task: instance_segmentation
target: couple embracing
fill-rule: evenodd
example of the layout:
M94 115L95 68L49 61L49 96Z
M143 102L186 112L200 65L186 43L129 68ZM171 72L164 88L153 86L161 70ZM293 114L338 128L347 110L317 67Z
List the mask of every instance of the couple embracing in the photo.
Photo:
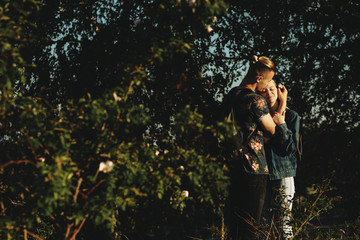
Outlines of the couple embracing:
M235 121L242 131L244 148L241 157L235 165L230 169L231 181L229 192L229 207L230 211L229 224L230 240L251 239L266 239L266 233L269 229L260 225L270 225L269 221L274 218L273 210L271 214L269 209L274 207L275 198L279 199L281 207L279 213L274 220L281 223L277 225L281 233L283 239L291 239L293 232L289 224L292 201L295 191L294 177L296 173L297 162L296 153L298 144L300 124L300 117L296 112L287 107L287 89L282 85L277 86L273 79L276 69L274 62L265 56L258 57L254 56L250 64L248 72L239 86L231 89L227 97L226 104L228 109L233 109Z

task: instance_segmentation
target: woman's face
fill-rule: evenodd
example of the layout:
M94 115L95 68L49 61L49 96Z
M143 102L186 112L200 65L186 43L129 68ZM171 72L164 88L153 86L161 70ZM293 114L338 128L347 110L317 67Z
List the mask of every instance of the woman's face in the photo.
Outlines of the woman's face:
M270 81L264 89L258 93L265 98L269 106L273 106L276 102L278 97L277 90L277 89L274 82L272 81Z
M272 79L273 79L275 72L271 70L264 70L263 72L259 73L259 75L257 77L257 81L258 83L256 87L256 91L263 91L265 87L269 84Z

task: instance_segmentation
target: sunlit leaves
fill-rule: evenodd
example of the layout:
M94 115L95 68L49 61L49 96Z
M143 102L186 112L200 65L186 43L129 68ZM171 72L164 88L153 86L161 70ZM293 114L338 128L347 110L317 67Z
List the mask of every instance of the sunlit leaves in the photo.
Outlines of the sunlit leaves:
M45 237L51 233L52 237L69 239L75 237L86 223L104 226L111 232L115 230L130 235L137 229L145 229L144 234L163 228L163 222L171 216L175 219L189 218L191 211L200 204L206 209L217 208L222 200L217 196L226 194L226 171L221 153L217 148L217 124L209 124L210 120L192 107L185 107L191 101L193 106L201 106L207 97L209 102L216 101L202 86L198 67L191 62L194 37L207 33L206 26L213 21L213 16L224 11L225 5L222 1L196 1L192 7L185 1L136 1L125 3L120 1L107 5L105 1L63 1L59 2L43 1L41 5L32 5L32 10L39 9L36 15L25 15L21 3L13 2L12 8L19 10L23 15L2 15L2 23L28 21L29 25L25 28L9 25L3 28L14 36L0 39L6 54L23 54L24 60L37 64L37 68L28 68L20 57L1 62L6 80L0 83L8 89L1 88L1 147L6 150L1 152L1 193L7 200L1 200L2 214L7 219L0 223L0 232L17 238L26 230ZM48 225L51 232L41 232L36 227L40 224ZM33 37L34 45L28 45L22 36ZM144 224L143 219L153 218L155 210L158 218ZM17 81L20 75L28 81L21 84ZM193 98L195 92L200 94L202 101ZM199 82L192 87L192 79ZM32 28L34 22L38 27Z

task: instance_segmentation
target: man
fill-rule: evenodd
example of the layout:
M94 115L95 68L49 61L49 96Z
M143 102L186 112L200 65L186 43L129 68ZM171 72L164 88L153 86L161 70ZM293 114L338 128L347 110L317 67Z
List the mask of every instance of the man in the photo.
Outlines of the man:
M255 56L253 60L250 64L248 71L240 86L231 89L227 97L227 102L228 108L233 108L236 124L240 126L243 136L243 143L244 147L241 158L234 162L230 168L231 180L229 195L230 207L230 234L232 240L245 239L256 239L256 232L260 218L264 202L269 173L264 150L264 133L271 136L275 134L276 124L280 125L284 121L274 121L270 114L265 99L261 96L255 93L255 91L262 91L272 79L275 73L276 68L272 60L264 56L259 57ZM278 94L280 101L278 112L283 113L286 106L287 91L284 87L282 90L278 89Z

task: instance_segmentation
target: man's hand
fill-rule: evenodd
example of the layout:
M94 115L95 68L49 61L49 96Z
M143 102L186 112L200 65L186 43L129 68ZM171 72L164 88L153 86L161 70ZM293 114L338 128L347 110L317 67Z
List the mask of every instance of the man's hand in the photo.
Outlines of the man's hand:
M280 125L284 123L285 123L285 111L284 114L279 114L281 113L276 112L273 117L273 121L274 121L276 125Z

